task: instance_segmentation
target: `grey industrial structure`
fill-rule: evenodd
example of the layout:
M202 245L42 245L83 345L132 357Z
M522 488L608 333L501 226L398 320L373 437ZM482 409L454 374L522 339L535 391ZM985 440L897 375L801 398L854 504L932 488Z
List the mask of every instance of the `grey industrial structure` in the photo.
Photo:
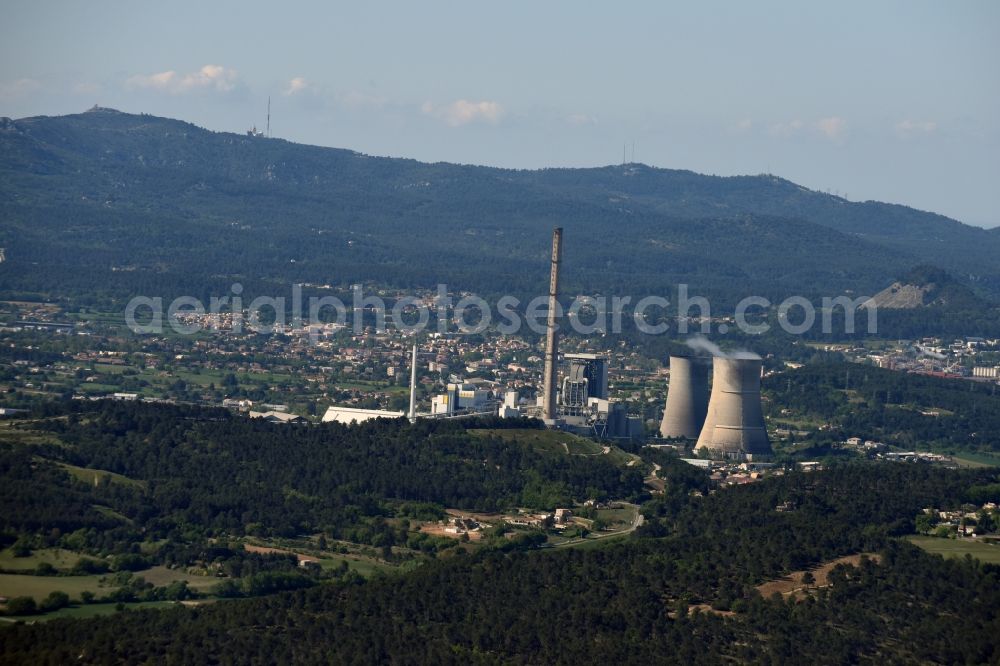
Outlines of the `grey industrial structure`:
M629 418L624 404L610 401L608 397L608 358L593 354L568 354L569 370L560 388L558 379L559 307L558 300L562 251L562 228L554 228L552 238L548 308L542 390L536 407L526 410L529 415L540 415L548 426L568 429L605 438L639 438L645 433L641 420ZM497 410L502 415L510 416L520 412L515 405L506 403Z
M555 425L558 417L556 404L557 384L556 364L558 357L558 325L557 316L559 307L558 302L559 276L561 258L562 228L558 227L553 230L551 256L549 293L545 355L543 373L543 395L542 410L543 418L547 424Z
M761 406L760 383L763 362L758 358L739 358L716 356L713 360L713 383L706 418L694 451L707 453L715 457L750 459L768 456L772 453Z
M609 400L608 393L608 357L590 353L565 354L569 366L563 379L561 391L557 395L558 422L565 428L604 439L641 439L644 435L644 425L641 419L628 416L626 404Z
M593 354L580 353L578 354L566 354L565 358L569 363L568 371L562 382L562 389L559 397L560 413L564 415L581 415L587 410L589 398L608 399L608 357Z
M708 359L704 357L691 357L671 356L669 360L670 378L665 407L659 431L663 438L681 438L694 440L699 437L706 418L708 406Z

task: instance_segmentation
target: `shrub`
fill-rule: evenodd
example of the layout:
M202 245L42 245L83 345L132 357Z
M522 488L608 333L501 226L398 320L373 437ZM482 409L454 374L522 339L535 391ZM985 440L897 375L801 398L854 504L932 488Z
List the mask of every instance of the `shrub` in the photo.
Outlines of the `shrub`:
M108 572L109 566L107 562L89 558L81 558L74 566L70 572L74 575L84 575L99 574Z
M55 567L51 563L45 562L40 562L37 566L34 572L35 576L53 576L58 573Z
M148 560L139 554L128 553L116 556L113 561L113 568L117 571L139 571L149 568L150 564Z

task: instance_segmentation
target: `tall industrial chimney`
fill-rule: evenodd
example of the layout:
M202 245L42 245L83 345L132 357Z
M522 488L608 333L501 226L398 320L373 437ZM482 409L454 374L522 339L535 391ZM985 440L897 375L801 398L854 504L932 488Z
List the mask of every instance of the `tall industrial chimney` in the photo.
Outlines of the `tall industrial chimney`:
M416 388L417 366L417 345L415 342L412 349L411 369L410 392L410 400L408 417L411 423L416 422Z
M545 356L543 378L544 387L543 404L543 419L549 424L554 423L557 418L556 395L557 378L556 367L558 356L558 338L557 321L559 274L561 259L561 250L562 228L558 227L553 230L551 260L548 313Z
M696 357L685 357L671 356L669 360L670 368L670 380L664 413L660 426L660 435L665 438L684 438L693 440L698 438L705 420L708 406L708 368L707 359Z
M736 358L715 356L713 360L713 384L706 419L696 446L695 451L707 451L716 456L735 458L769 455L771 451L761 406L760 385L762 362L759 358Z

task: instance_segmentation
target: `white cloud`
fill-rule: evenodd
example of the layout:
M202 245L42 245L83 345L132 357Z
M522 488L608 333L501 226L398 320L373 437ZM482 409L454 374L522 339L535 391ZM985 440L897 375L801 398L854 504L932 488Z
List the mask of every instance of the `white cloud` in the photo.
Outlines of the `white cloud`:
M149 75L137 75L129 78L125 83L130 87L154 89L175 94L201 90L207 90L219 92L228 92L234 89L237 83L237 71L222 66L209 64L204 66L195 72L180 75L173 70L166 71Z
M794 119L794 120L772 124L769 129L769 133L775 136L787 137L796 134L804 128L805 124L804 122L798 119Z
M846 128L846 121L840 117L829 117L818 120L815 125L818 130L829 139L836 140L841 138Z
M735 126L735 130L742 132L749 131L753 126L752 120L748 118L745 118L738 121Z
M895 125L895 129L898 134L905 136L909 136L917 134L926 134L936 131L937 127L937 123L932 121L919 121L908 119L904 119Z
M450 125L454 127L460 126L475 122L486 122L494 125L501 119L505 112L502 106L494 101L485 101L472 102L464 99L460 99L447 105L437 106L428 101L423 104L421 109L424 114L442 119Z
M28 78L23 78L7 83L0 83L0 98L9 99L21 97L32 93L40 89L41 85L38 81Z
M594 116L583 114L571 114L565 119L568 124L578 127L598 124L598 119Z
M847 128L847 122L843 117L832 116L809 122L799 119L794 119L790 121L776 123L769 126L768 131L770 135L778 137L790 137L802 134L807 132L820 134L826 138L835 141L842 140Z
M309 88L309 85L305 78L301 77L295 77L290 80L287 88L283 93L284 95L289 96L294 95Z

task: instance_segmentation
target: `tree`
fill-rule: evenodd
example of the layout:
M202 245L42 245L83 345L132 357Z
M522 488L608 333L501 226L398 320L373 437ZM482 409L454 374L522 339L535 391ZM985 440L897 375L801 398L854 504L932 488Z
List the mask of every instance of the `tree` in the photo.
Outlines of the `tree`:
M40 610L43 612L51 612L68 606L70 600L67 593L60 591L53 591L40 603Z
M7 613L10 615L29 615L37 612L37 606L35 600L31 597L23 596L10 599L7 603Z
M34 573L37 576L51 576L56 575L57 571L54 566L50 563L46 562L40 562L36 567Z
M937 522L933 515L922 512L916 516L915 525L917 532L924 534L929 534Z
M29 557L32 553L29 542L23 537L17 540L12 547L12 550L14 557L19 558Z

